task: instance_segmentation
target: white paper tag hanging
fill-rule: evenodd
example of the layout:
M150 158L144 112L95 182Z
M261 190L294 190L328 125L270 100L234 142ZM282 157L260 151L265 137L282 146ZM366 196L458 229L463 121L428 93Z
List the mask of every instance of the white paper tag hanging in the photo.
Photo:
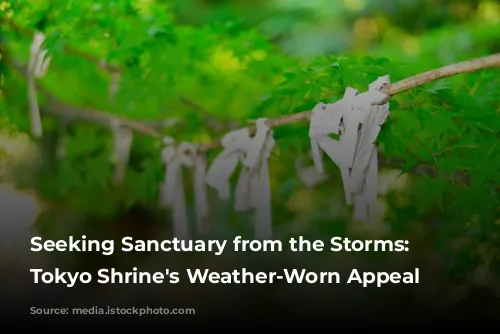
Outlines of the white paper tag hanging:
M346 105L342 117L341 129L340 152L339 161L345 166L352 167L358 138L358 132L360 124L360 118L352 108L352 101L358 92L354 89L347 86L343 99Z
M311 120L310 134L312 147L315 154L315 164L322 171L322 162L320 162L320 148L334 161L341 171L346 200L347 204L355 203L355 218L364 220L368 219L370 207L377 199L378 162L375 141L380 130L380 125L384 123L388 114L388 103L379 105L387 99L387 95L380 91L382 87L389 84L389 76L379 78L370 85L369 91L356 95L357 91L348 87L342 100L327 106L321 104L314 110ZM327 135L334 134L340 134L340 139L337 143Z
M126 171L128 164L131 148L133 140L133 131L130 129L122 126L119 120L113 119L111 124L111 128L113 135L114 140L114 144L112 160L115 165L113 180L114 185L121 185L125 177Z
M218 192L218 195L221 200L228 200L230 197L230 178L240 160L244 159L244 154L246 154L249 144L250 146L251 138L248 128L244 128L238 130L232 131L228 133L222 138L221 143L223 150L217 158L212 163L206 175L205 180L207 184Z
M324 169L322 159L322 155L321 151L323 151L333 160L337 163L337 152L339 149L340 145L338 141L329 137L332 134L339 134L341 121L343 113L344 106L340 101L333 104L329 104L319 103L313 110L313 115L311 118L309 133L311 140L311 146L314 162L318 172L323 173Z
M379 78L369 86L369 92L374 92L380 95L378 98L375 94L369 109L369 113L361 128L361 135L356 152L354 163L351 173L351 191L356 193L355 208L355 218L361 220L371 220L373 215L373 206L377 199L378 191L378 151L375 142L381 129L381 125L386 121L389 113L389 103L387 102L381 105L379 103L385 100L387 96L380 92L383 87L390 84L389 76L384 76ZM378 100L381 96L383 98Z
M253 182L254 189L252 191L254 202L256 209L254 230L255 228L255 239L268 240L272 238L272 211L271 194L268 161L275 144L272 130L268 130L266 141L262 151L260 165L257 171L258 179Z
M173 140L166 136L163 141L166 146L162 151L162 160L166 166L164 182L161 189L161 204L163 208L170 208L172 212L173 233L174 237L185 240L189 239L189 223L186 205L182 176L182 166L193 167L193 162L188 153L195 151L195 147L187 143L181 143L176 149L173 145Z
M165 209L169 209L173 200L173 195L172 191L167 188L176 182L170 182L169 177L173 177L171 171L167 168L167 164L172 160L175 155L176 151L174 145L175 141L171 138L166 136L162 138L163 147L161 151L161 162L165 165L164 178L163 182L160 188L160 207Z
M246 167L251 168L256 164L261 155L263 151L262 151L268 137L269 128L266 124L267 119L260 118L256 122L257 131L251 141L251 144L248 149L248 152L245 159L244 164Z
M351 87L347 87L342 101L345 106L342 118L339 143L340 147L338 151L339 156L338 158L339 166L338 166L341 172L343 186L346 202L349 205L353 203L352 194L349 187L350 173L353 163L359 137L360 115L356 115L356 110L353 110L352 101L357 94L359 92Z
M46 74L50 61L50 57L47 57L47 51L42 48L45 37L43 33L35 32L34 34L32 43L30 47L30 56L27 68L27 72L28 96L30 108L30 122L32 135L36 138L40 138L43 133L36 87L36 78L41 78Z
M205 175L206 171L206 159L205 154L199 153L195 151L191 154L193 165L193 175L194 193L194 197L196 212L196 222L197 232L200 234L204 234L208 233L208 227L206 219L208 217L209 211L208 201L206 191Z
M326 107L324 103L320 103L314 107L312 111L312 116L310 120L310 128L309 132L311 145L311 151L315 167L320 174L324 172L323 160L322 153L319 146L318 140L316 139L317 133L321 131L320 129L317 129L317 124L321 123L321 114Z
M65 158L67 153L68 139L68 125L67 121L63 121L60 123L59 128L59 137L56 144L56 158L57 160L61 160Z
M375 142L380 130L380 124L378 123L380 119L385 119L388 112L388 102L382 106L377 104L386 99L387 95L379 91L376 86L372 86L370 91L356 96L354 108L364 115L361 121L361 127L360 136L356 150L355 157L351 172L350 185L351 192L357 192L361 191L370 159L375 148Z
M244 212L248 210L252 207L252 203L251 192L250 188L252 180L251 181L252 176L248 167L243 166L238 177L234 193L235 195L234 210L238 212Z
M251 208L255 209L254 223L255 235L255 239L267 240L272 238L272 221L271 198L269 179L268 160L275 144L273 133L266 124L267 119L257 119L257 132L254 138L248 149L248 153L245 165L240 175L237 186L235 208L238 211L243 211Z
M239 175L235 191L235 202L234 207L235 211L243 212L248 210L253 207L252 196L252 183L256 173L251 173L252 168L258 163L267 137L267 126L265 126L265 120L257 120L257 131L254 137L247 141L244 150L245 155L243 163L244 165Z

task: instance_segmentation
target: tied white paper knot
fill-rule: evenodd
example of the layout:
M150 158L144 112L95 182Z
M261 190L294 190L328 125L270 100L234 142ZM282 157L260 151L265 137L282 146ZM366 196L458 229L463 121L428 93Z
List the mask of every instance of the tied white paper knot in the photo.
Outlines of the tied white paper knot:
M386 100L388 95L384 94L384 99L370 105L368 114L362 123L360 133L350 177L349 189L353 195L352 195L355 205L355 219L362 220L369 220L373 215L372 205L376 202L378 193L378 150L375 142L381 129L381 125L385 123L389 114L389 104ZM390 79L388 75L379 78L369 85L369 92L375 92L379 93L383 87L390 84ZM386 101L383 105L378 103Z
M323 172L323 166L320 148L334 161L341 171L346 200L348 204L355 203L355 218L359 220L369 220L369 207L377 200L378 165L375 141L380 131L380 126L386 121L390 107L387 102L381 105L389 97L380 90L389 83L389 76L384 76L379 78L369 86L369 91L359 94L354 89L347 87L343 99L335 103L326 105L321 103L314 108L310 126L310 134L313 157L316 168L319 172ZM340 135L338 141L328 136L332 134Z
M125 177L126 171L128 164L130 153L131 148L133 140L133 131L130 129L122 126L120 120L113 119L111 123L111 127L114 139L114 153L113 151L112 161L115 165L115 169L114 174L113 181L115 185L121 185Z
M271 195L270 190L268 164L268 160L275 144L273 133L266 124L267 119L262 118L257 120L257 131L250 144L243 168L239 176L236 188L235 211L245 211L252 208L255 209L255 217L254 226L256 239L267 240L272 238L272 231Z
M162 160L166 166L164 182L161 189L161 199L160 205L164 208L172 208L173 233L174 237L185 240L189 239L188 217L185 199L182 176L182 166L193 167L193 161L189 154L197 151L193 145L186 143L181 143L176 149L174 146L174 140L169 137L165 137L162 142L166 145L162 152Z
M37 138L41 137L43 132L42 127L40 113L37 96L36 83L36 78L42 78L47 72L50 61L50 57L47 57L47 50L41 48L42 47L45 37L43 33L35 32L33 36L33 40L30 49L30 56L27 69L28 97L29 98L31 125L31 131L33 136Z
M232 131L228 133L221 139L221 143L223 150L217 158L213 162L208 171L205 178L205 182L211 187L217 191L218 195L221 200L228 200L230 197L230 178L235 169L239 161L243 161L245 155L250 147L252 139L248 128L244 128L238 130Z
M209 213L209 209L206 191L205 177L206 169L206 158L204 154L196 152L198 150L191 150L190 155L191 153L194 190L194 199L196 211L196 225L198 233L203 234L208 233L208 227L206 223L206 219Z

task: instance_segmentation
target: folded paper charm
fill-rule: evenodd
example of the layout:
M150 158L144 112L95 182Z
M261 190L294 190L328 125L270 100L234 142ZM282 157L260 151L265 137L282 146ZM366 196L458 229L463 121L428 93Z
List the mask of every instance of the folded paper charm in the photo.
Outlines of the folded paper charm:
M125 177L126 172L133 140L133 131L130 129L122 126L120 120L113 119L111 124L111 128L113 136L114 142L112 161L114 163L115 167L113 178L113 183L116 185L121 185Z
M375 142L381 129L381 125L386 122L389 112L389 103L379 104L387 98L386 94L381 93L381 89L386 85L390 84L389 76L384 76L379 78L369 86L369 92L373 92L373 98L372 103L369 108L368 116L361 127L361 133L351 174L350 192L355 193L355 219L360 220L369 220L373 215L373 204L376 202L378 194L378 151Z
M165 146L162 152L162 160L166 166L164 182L161 189L161 206L164 208L170 208L172 211L173 235L174 237L185 240L189 239L189 223L186 205L182 176L182 166L193 167L193 162L189 155L197 150L193 145L186 143L181 143L178 147L174 147L174 142L170 137L165 137L163 141Z
M344 123L343 120L346 116L352 114L352 104L351 99L356 95L357 91L351 88L347 88L344 95L343 99L332 104L324 104L320 103L313 111L309 133L311 140L311 146L316 169L323 174L322 149L339 168L341 172L344 185L349 176L349 159L353 159L356 145L357 135L357 125L360 122L350 122ZM331 134L339 135L340 141L330 137ZM346 200L350 205L351 198L346 192ZM352 154L349 150L353 150Z
M65 158L67 153L68 141L68 126L69 121L64 119L59 123L59 130L58 128L59 136L56 146L56 158L57 160L61 160Z
M221 143L223 150L218 157L214 160L207 173L204 181L211 187L217 191L218 195L221 200L228 200L230 197L230 178L235 169L239 161L243 161L245 155L247 151L251 141L250 133L248 128L239 129L228 133L222 138Z
M249 209L255 209L254 224L254 231L255 239L267 240L272 238L272 225L271 196L269 180L268 160L275 144L273 133L266 124L267 119L262 118L257 120L257 132L248 148L248 152L245 163L238 180L236 189L235 210L240 211L245 211Z
M310 128L310 134L313 156L317 170L323 172L321 150L325 152L339 168L341 172L346 200L347 204L355 204L355 218L361 220L369 220L370 212L370 207L377 199L378 170L377 151L375 142L380 130L380 126L386 121L389 111L389 106L387 102L387 95L381 91L384 86L390 84L388 75L379 78L369 86L369 91L358 94L356 90L348 87L342 99L335 103L326 105L321 103L314 108ZM340 136L338 141L329 137L332 133Z
M51 57L49 56L47 50L42 47L45 40L45 35L40 32L34 32L32 43L30 47L30 58L29 62L28 67L33 75L37 78L41 78L45 76L51 61Z
M121 74L120 72L114 72L112 73L111 74L111 79L109 85L109 100L111 104L114 104L115 100L116 93L118 92L120 84Z
M196 213L196 226L198 234L204 234L208 233L208 228L207 224L206 219L209 213L208 199L207 199L205 178L206 168L206 158L203 153L199 153L195 150L191 152L192 166L193 177L194 193L194 198Z

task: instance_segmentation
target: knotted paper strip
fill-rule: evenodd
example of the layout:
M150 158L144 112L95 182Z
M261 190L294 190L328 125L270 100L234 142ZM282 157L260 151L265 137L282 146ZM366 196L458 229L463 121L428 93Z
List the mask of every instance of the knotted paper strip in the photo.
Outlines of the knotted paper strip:
M389 112L389 103L387 102L382 105L378 104L388 97L383 93L384 97L379 100L372 100L369 109L368 116L361 126L361 134L356 151L353 167L351 171L351 176L350 191L354 193L355 211L355 219L362 220L369 220L372 215L372 205L376 202L378 193L378 151L375 142L381 129L381 125L386 122ZM384 76L379 78L369 86L369 91L378 93L384 86L390 84L389 76Z
M36 79L45 76L50 62L50 57L47 57L47 50L41 48L45 38L44 34L36 31L34 34L32 43L30 47L30 55L27 70L28 95L30 108L31 130L32 135L36 138L40 138L43 133L40 113L37 96L36 83Z
M387 99L387 95L380 91L383 86L389 84L389 76L379 78L371 84L368 92L357 94L357 90L347 87L343 99L333 104L318 104L313 110L313 115L311 119L310 132L312 150L316 168L319 172L323 172L322 158L320 148L334 161L341 171L346 200L348 204L355 203L355 219L366 220L369 216L368 207L376 201L377 195L377 180L378 176L377 157L375 142L381 126L387 118L388 112L388 103L378 105ZM338 142L330 137L331 133L340 135Z
M221 143L223 150L217 158L212 163L206 175L205 180L207 184L218 192L218 195L221 200L228 200L230 197L230 177L236 168L238 161L243 160L252 139L248 128L245 128L233 131L228 133L221 139Z
M128 164L133 138L133 131L130 129L122 126L119 120L113 119L111 125L112 132L114 137L114 150L112 160L115 165L115 169L113 179L113 183L116 185L121 185L123 182Z
M206 219L209 213L208 201L207 199L205 179L206 165L206 159L205 155L194 150L191 154L193 174L194 194L194 198L196 211L196 221L197 233L204 234L208 233L208 227L206 223Z
M168 209L172 209L172 213L173 233L174 237L185 240L189 239L189 223L186 205L182 176L182 166L193 167L193 162L189 155L190 152L194 152L196 149L193 145L186 143L181 143L176 149L174 146L174 140L168 136L163 139L165 147L162 151L162 160L166 166L164 182L161 189L160 205L164 208Z
M257 120L257 132L250 145L248 151L243 168L239 177L236 190L236 195L235 210L240 211L245 211L252 208L255 208L255 217L254 226L256 239L264 240L268 240L272 238L272 225L271 196L269 180L268 160L275 144L273 133L266 124L267 119L262 118Z

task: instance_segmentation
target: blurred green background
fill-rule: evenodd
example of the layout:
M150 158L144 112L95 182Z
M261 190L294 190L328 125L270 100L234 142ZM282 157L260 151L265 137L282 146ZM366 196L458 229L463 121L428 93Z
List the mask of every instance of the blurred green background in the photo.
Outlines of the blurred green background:
M174 5L183 21L193 24L203 24L220 21L233 21L233 24L246 24L257 27L276 43L285 49L287 53L311 59L321 53L370 55L408 62L426 63L430 66L454 62L468 57L497 52L498 48L499 1L448 0L412 0L382 1L374 0L302 1L284 0L282 1L173 1Z

